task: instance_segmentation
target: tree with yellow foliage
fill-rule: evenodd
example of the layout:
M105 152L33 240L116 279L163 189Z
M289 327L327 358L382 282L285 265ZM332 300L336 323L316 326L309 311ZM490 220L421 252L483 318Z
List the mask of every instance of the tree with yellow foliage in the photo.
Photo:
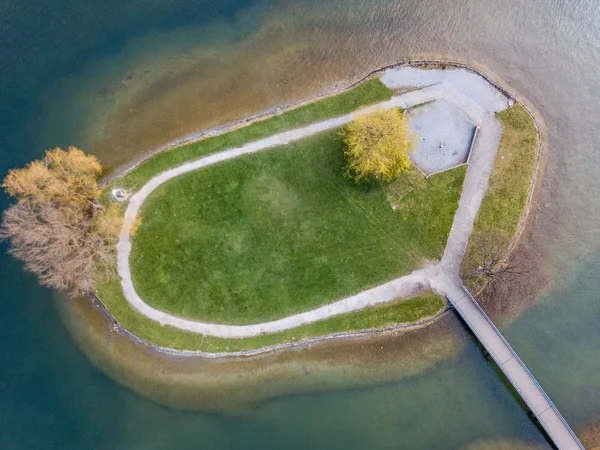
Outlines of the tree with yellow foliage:
M37 276L41 284L77 295L89 292L91 281L95 275L94 268L111 266L114 256L114 250L122 220L118 205L114 204L104 207L100 201L100 190L97 184L97 179L101 172L101 166L97 159L74 147L69 147L66 151L59 148L47 151L42 160L30 162L25 168L11 170L1 185L16 201L4 214L0 226L0 239L9 241L9 253L24 262L25 268Z
M408 154L415 148L415 140L410 132L407 120L398 109L389 109L362 116L353 121L341 132L347 146L345 153L347 160L347 174L357 182L372 179L382 182L389 182L402 173L407 171L411 166Z

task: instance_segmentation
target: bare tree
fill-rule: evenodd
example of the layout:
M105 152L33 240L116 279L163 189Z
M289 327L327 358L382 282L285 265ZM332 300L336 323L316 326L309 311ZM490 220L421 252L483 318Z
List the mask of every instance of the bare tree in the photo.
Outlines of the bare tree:
M94 217L84 215L77 208L54 206L47 203L18 202L5 212L0 227L0 240L8 240L10 244L9 253L23 262L26 270L35 274L41 284L77 295L89 292L91 280L95 274L93 269L107 269L114 259L114 249L117 235L108 235L95 229L94 224Z
M25 269L35 274L41 284L76 295L89 292L91 280L103 269L112 267L118 233L122 221L118 205L105 207L98 201L100 191L96 183L96 177L100 172L100 167L95 158L84 154L79 149L69 148L68 152L58 149L48 151L43 161L35 161L25 168L11 171L3 183L5 190L18 200L3 215L0 225L0 240L9 241L9 253L24 263Z
M531 266L525 256L521 253L509 252L509 242L505 236L492 232L481 232L473 237L465 263L462 268L462 277L475 292L485 288L485 295L492 299L507 296L509 292L517 286L525 283L531 271Z

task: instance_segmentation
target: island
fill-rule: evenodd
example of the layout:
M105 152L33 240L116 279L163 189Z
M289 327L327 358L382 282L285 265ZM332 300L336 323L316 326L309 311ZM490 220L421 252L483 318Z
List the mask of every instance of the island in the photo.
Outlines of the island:
M2 215L0 239L9 240L9 250L44 285L78 296L87 294L112 322L112 330L161 354L217 359L268 354L282 349L310 347L315 341L425 327L453 307L512 385L558 448L584 448L547 394L476 300L478 294L501 298L509 285L526 280L527 268L512 253L525 226L540 163L542 145L540 129L526 107L480 72L459 63L407 62L375 71L347 90L246 123L236 123L146 158L101 186L97 182L102 170L99 160L74 147L48 150L43 159L10 171L1 185L16 202Z
M541 152L538 129L530 112L503 89L478 72L461 64L413 62L377 70L346 90L253 121L237 123L220 133L152 155L103 187L103 202L119 204L125 220L118 243L118 268L94 285L94 296L114 321L115 328L161 351L191 353L209 357L254 354L284 348L310 345L314 340L424 326L449 309L435 281L442 265L463 280L474 293L501 278L503 268L524 226ZM418 140L411 158L412 168L389 183L356 183L344 175L344 143L341 130L358 117L393 107L406 116Z

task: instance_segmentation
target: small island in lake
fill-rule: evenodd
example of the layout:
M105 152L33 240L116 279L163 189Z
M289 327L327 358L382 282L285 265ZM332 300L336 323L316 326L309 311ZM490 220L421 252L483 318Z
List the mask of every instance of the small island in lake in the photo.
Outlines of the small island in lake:
M376 71L351 88L253 121L238 123L195 141L155 154L101 187L80 208L87 221L86 237L102 229L100 240L111 249L99 259L89 251L79 270L82 279L60 283L27 261L27 253L15 254L48 285L82 292L88 286L118 329L161 351L184 351L212 357L263 352L279 348L308 345L316 339L424 326L446 311L448 292L462 282L475 293L487 287L501 290L515 269L510 252L523 227L540 153L538 130L530 113L503 90L470 68L459 65L409 63ZM371 144L350 137L352 129L390 152L374 160ZM352 146L365 144L366 154L352 153ZM89 167L86 173L97 176L100 168Z

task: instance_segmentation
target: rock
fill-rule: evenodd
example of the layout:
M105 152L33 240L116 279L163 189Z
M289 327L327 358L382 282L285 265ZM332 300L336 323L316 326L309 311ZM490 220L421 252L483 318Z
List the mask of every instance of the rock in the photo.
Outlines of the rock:
M111 196L113 200L119 202L123 202L128 199L131 195L131 194L132 193L127 190L120 188L116 188L111 191Z

